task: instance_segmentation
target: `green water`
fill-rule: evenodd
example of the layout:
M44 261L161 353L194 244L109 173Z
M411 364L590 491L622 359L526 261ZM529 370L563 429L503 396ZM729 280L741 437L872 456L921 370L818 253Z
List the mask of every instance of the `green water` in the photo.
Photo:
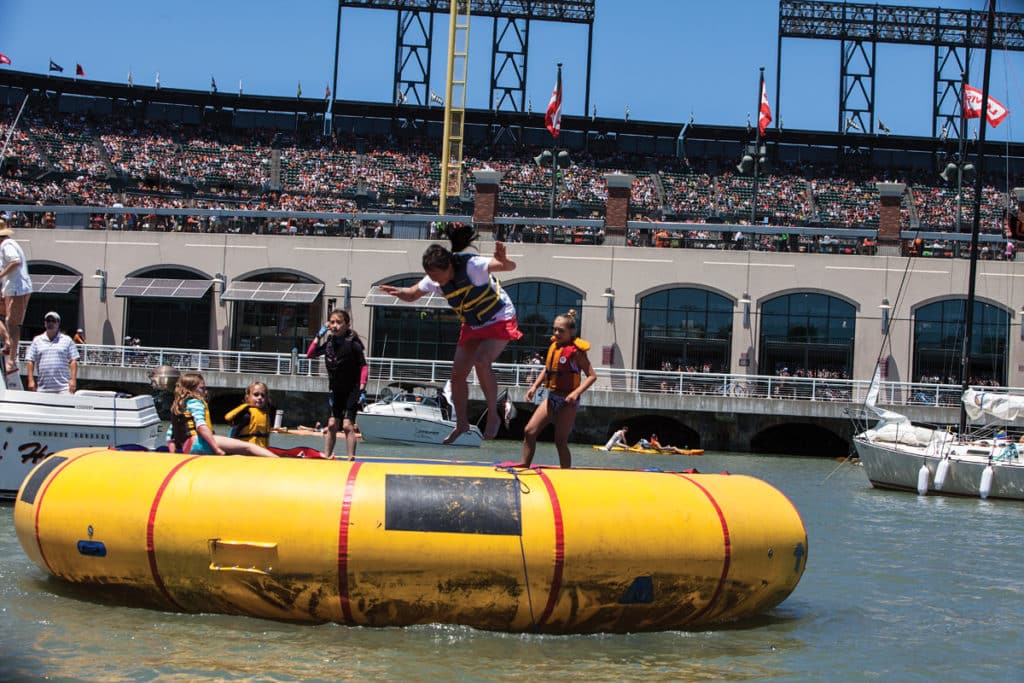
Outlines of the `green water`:
M607 454L575 446L574 463L587 466L684 468L750 474L772 483L793 501L807 525L809 540L808 568L795 592L776 609L755 621L713 631L581 636L544 636L482 632L463 627L358 628L335 625L306 626L211 614L181 614L101 604L47 576L26 559L14 534L11 505L0 506L0 681L233 681L438 680L739 681L1020 681L1024 667L1024 552L1019 541L1024 504L921 497L872 490L860 468L828 460L710 453L702 457ZM362 454L500 461L518 459L519 443L498 441L479 449L385 448L360 444ZM319 438L274 437L277 446L319 445ZM540 444L537 463L553 464L558 461L551 444Z

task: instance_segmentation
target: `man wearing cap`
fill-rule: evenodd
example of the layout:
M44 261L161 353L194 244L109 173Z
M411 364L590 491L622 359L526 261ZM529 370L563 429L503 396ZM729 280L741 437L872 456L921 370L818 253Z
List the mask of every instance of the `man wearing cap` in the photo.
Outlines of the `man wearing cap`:
M29 275L28 262L21 247L13 238L13 233L4 220L0 219L0 287L6 311L6 322L14 347L21 341L22 326L29 298L32 292L32 282ZM17 355L13 353L7 357L7 371L11 372L17 368Z
M77 347L69 336L60 333L60 317L58 313L51 311L44 316L45 332L35 337L26 355L28 375L27 380L27 389L42 392L67 394L76 392L77 386L77 369L79 354ZM38 367L38 377L35 376Z

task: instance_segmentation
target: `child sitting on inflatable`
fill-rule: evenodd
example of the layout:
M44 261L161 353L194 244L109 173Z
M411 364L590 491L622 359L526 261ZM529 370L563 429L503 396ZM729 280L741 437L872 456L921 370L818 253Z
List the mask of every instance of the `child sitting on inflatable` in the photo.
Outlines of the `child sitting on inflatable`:
M212 431L208 405L206 399L207 392L205 380L200 373L184 373L177 382L171 411L172 417L167 433L167 443L170 451L204 455L224 455L233 454L266 457L277 457L274 453L261 446L237 439L217 435Z
M230 437L258 445L265 448L269 447L269 440L270 426L269 422L270 402L268 389L266 383L255 381L249 384L246 390L244 402L224 416L225 421L231 426Z

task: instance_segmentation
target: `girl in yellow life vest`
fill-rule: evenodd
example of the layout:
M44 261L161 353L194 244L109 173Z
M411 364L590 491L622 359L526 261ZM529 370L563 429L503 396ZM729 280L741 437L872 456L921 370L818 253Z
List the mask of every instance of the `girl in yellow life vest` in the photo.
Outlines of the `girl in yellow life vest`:
M225 416L225 422L231 425L230 437L249 442L265 448L269 446L269 393L266 383L255 381L248 385L245 395L245 402L229 412Z
M575 336L577 311L571 310L566 314L557 316L554 320L552 342L548 350L544 368L526 393L526 400L531 401L542 384L548 391L547 398L539 405L525 428L521 466L530 467L535 453L537 438L546 425L553 421L555 425L555 444L561 468L571 468L571 455L568 445L568 439L573 427L581 394L596 382L597 376L587 356L591 344Z

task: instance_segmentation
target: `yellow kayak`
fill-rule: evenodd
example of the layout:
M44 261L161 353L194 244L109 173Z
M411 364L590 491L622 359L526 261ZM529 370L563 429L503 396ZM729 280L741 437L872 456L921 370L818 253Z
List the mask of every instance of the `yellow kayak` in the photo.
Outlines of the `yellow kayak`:
M660 450L633 445L627 448L619 446L615 446L610 449L610 452L627 452L641 454L662 455L671 454L678 455L699 456L704 454L704 449L689 449L673 447L664 447ZM592 449L601 451L609 451L602 445L593 445Z

